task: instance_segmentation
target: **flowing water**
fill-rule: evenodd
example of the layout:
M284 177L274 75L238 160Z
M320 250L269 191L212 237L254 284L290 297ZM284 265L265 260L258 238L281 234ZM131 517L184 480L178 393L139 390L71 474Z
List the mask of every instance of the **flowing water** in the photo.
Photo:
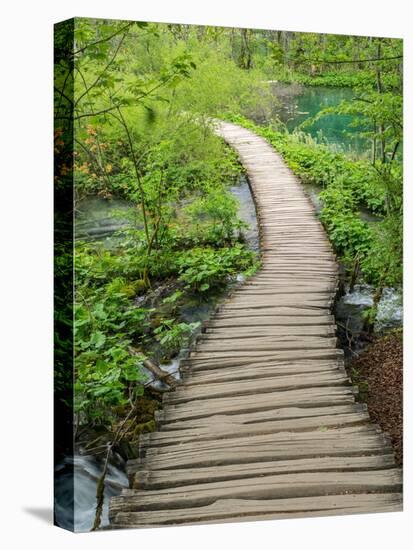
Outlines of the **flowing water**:
M104 465L92 455L83 455L78 453L72 459L68 458L62 461L56 468L55 499L55 515L57 523L64 528L81 532L90 530L95 519L96 497L96 486ZM125 465L123 459L113 452L105 480L104 501L101 522L102 527L107 526L109 522L108 511L110 498L120 493L122 489L128 487L128 479L125 472ZM74 509L74 525L72 513Z

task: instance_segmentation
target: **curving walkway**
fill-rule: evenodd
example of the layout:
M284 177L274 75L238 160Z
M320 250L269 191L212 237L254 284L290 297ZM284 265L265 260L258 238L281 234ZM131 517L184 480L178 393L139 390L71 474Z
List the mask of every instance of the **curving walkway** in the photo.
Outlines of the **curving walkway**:
M141 458L128 462L132 488L111 499L110 514L112 527L134 527L172 524L251 520L401 510L401 471L395 467L392 449L388 439L370 419L365 406L355 402L355 392L344 369L342 351L336 348L334 319L330 312L337 285L337 266L328 240L301 185L280 157L264 139L237 125L223 122L217 124L217 131L238 153L250 180L260 225L262 269L231 295L204 329L195 349L183 363L184 383L164 397L164 407L157 417L159 431L141 437Z

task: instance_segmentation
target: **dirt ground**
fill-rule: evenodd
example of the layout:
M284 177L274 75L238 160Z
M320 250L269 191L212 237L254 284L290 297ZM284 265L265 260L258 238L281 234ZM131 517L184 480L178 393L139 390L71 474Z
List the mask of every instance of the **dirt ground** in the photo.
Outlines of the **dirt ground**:
M403 344L401 331L395 331L384 336L376 338L368 348L356 359L352 361L350 366L351 374L354 383L359 385L360 391L360 400L367 403L372 420L380 425L382 429L390 435L394 447L397 464L402 465L403 459Z

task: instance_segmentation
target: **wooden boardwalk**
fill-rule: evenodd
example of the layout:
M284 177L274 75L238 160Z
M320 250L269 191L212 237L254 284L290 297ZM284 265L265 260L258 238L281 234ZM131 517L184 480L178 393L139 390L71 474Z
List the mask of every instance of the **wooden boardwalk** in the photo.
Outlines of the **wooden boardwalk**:
M237 152L249 176L259 219L263 269L230 296L207 325L194 350L183 364L183 384L164 397L164 409L157 415L158 431L141 437L140 458L128 463L132 487L110 501L110 517L113 528L266 519L353 513L395 511L401 509L401 471L395 467L393 452L387 436L371 422L365 406L355 402L355 392L344 369L342 351L336 348L334 319L330 312L336 291L337 266L328 240L301 185L280 157L264 139L234 124L218 123L217 131Z

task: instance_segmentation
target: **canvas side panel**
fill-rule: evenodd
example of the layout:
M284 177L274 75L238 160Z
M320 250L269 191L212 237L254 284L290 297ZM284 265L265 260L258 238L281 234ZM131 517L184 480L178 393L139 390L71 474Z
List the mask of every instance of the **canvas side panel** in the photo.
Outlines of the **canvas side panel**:
M54 520L56 525L70 530L74 530L74 467L73 463L74 445L73 386L73 217L74 191L73 166L73 99L74 89L73 82L74 20L70 19L56 24L54 28L54 309L55 346L54 351L55 368L54 373L54 457L55 463L54 486Z

